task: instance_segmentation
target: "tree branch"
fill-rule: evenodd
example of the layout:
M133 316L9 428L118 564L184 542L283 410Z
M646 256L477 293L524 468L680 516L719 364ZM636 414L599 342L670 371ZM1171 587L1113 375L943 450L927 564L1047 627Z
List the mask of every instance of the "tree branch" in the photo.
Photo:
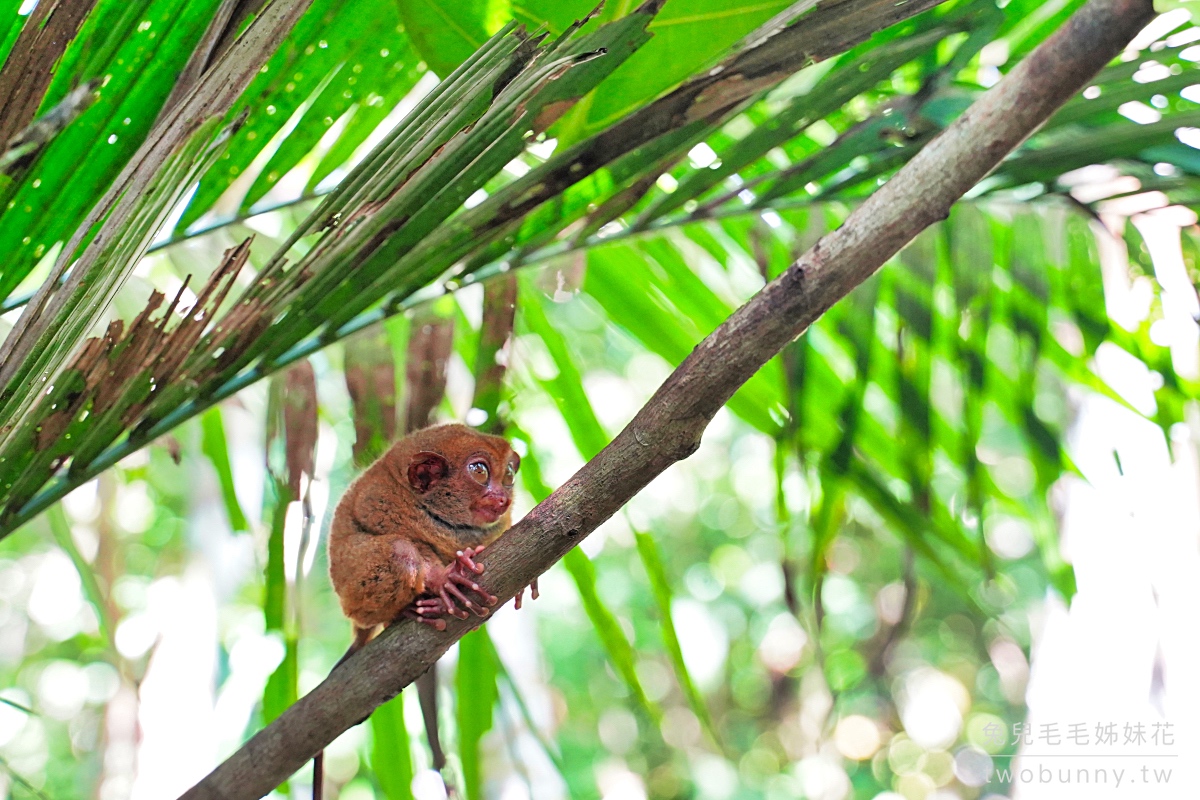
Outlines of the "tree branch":
M948 216L950 207L1116 55L1153 16L1151 0L1092 0L863 204L837 229L819 242L701 342L611 444L491 547L485 557L487 590L505 601L551 566L670 465L694 453L712 416L761 366L927 226ZM480 620L451 620L445 633L408 621L395 625L346 663L183 796L189 800L261 798L340 734L409 684Z

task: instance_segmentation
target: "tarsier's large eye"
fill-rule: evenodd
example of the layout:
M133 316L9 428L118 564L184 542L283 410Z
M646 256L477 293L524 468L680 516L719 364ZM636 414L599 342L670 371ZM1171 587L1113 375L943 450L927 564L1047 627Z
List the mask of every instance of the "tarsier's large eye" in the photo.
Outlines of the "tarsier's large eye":
M487 484L489 479L489 470L486 464L481 461L469 463L467 469L469 474L474 480L480 484Z
M512 487L514 483L516 468L511 462L506 465L503 481L502 482L505 487Z

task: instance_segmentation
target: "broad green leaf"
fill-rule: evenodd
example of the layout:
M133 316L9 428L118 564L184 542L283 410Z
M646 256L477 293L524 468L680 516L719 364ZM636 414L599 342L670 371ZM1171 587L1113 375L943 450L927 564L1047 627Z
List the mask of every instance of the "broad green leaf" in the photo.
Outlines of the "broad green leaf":
M1022 0L1019 5L1014 3L1013 13L1007 15L1001 31L1010 43L1010 64L1025 55L1060 26L1084 4L1084 0Z
M295 116L312 97L315 90L333 79L342 67L354 68L348 60L361 51L364 60L371 53L369 43L373 36L380 42L370 63L385 67L379 78L406 80L406 69L413 66L410 49L394 43L400 35L396 30L395 11L387 0L315 0L291 33L248 87L243 97L254 101L235 104L229 116L230 120L248 106L249 114L224 154L203 178L176 226L176 234L182 234L227 191L236 179L246 173L260 153L283 132L292 124L298 125L304 117ZM307 152L327 129L323 114L299 134L311 138L305 147L299 136L289 145L289 152L296 152L295 159ZM371 91L364 81L358 81L354 94ZM379 18L387 21L381 28ZM386 48L388 56L380 55Z
M706 703L691 677L683 657L682 650L671 613L673 592L663 562L661 554L653 536L649 534L635 531L638 552L648 577L660 618L660 625L665 645L678 680L688 704L718 748L723 748L722 740Z
M661 717L661 710L647 698L636 671L636 654L615 616L599 596L596 584L595 568L590 559L577 547L568 552L561 562L576 584L585 611L600 639L610 662L630 691L637 705L656 723ZM529 448L522 460L520 475L527 490L540 502L550 495L551 490L542 477L536 457L532 450L532 440L524 433L514 428L512 432L513 437L523 439Z
M376 128L408 93L423 74L417 59L405 39L397 44L399 49L381 48L378 55L382 59L395 59L388 68L389 79L374 87L374 91L359 99L347 113L349 117L340 134L317 164L304 189L305 194L310 194L336 169L345 165Z
M0 262L6 265L0 275L0 297L6 297L56 242L68 239L142 142L215 7L217 0L160 0L151 6L137 31L125 38L101 74L107 77L96 102L62 132L46 148L18 183L0 193ZM84 46L78 39L71 47Z
M232 530L236 532L249 532L249 525L237 499L236 486L229 457L221 409L214 406L201 416L201 427L202 433L201 450L211 463L217 474L228 520Z
M143 24L154 14L157 0L132 0L128 2L117 0L99 0L85 19L75 40L69 45L60 61L55 67L53 79L47 89L39 112L44 112L57 103L75 86L84 80L99 76L102 70L123 65L112 63L113 55L127 38L141 32L136 27Z
M285 648L284 658L268 679L263 693L262 710L263 725L269 724L277 718L298 699L298 682L299 676L298 653L298 641L295 636L285 635L283 641Z
M375 709L370 718L372 740L370 760L373 773L385 800L412 800L413 796L411 786L414 773L409 733L405 724L403 709L404 694L402 693Z
M91 566L76 546L68 520L61 504L56 504L47 511L47 517L52 534L56 543L70 559L80 579L84 594L96 615L102 636L109 651L115 650L115 628L110 610L112 606L107 600ZM9 704L22 709L18 704Z
M290 493L286 480L268 479L271 525L268 538L263 607L266 631L278 633L286 649L284 658L268 680L264 690L262 712L265 723L269 723L295 702L298 696L298 683L297 638L288 631L287 608L288 589L284 561L284 536Z
M493 726L493 708L498 698L497 683L497 655L486 628L480 628L467 634L458 643L458 662L455 677L455 711L457 722L459 751L464 779L464 792L468 800L483 800L483 777L480 750L481 739Z
M5 0L0 6L0 47L0 68L3 67L10 51L18 36L28 15L21 16L16 13L22 4L22 0Z
M726 52L743 37L790 5L790 0L676 0L666 4L649 27L654 39L598 87L594 94L564 121L560 135L565 144L577 141L586 135L606 127L697 71Z
M462 0L458 3L447 0L395 0L405 30L417 51L437 75L445 77L455 70L507 21L507 2L492 0Z
M240 203L244 214L256 203L311 151L341 117L352 109L365 120L379 117L390 109L379 90L385 87L388 95L397 100L410 90L422 73L403 33L397 17L394 0L376 0L368 5L365 0L360 0L361 7L355 10L361 17L359 26L344 25L354 38L330 42L320 41L317 46L336 47L342 55L341 62L333 66L326 80L315 92L303 115L265 165ZM362 142L371 130L357 126L352 130L343 132L337 141L343 151Z

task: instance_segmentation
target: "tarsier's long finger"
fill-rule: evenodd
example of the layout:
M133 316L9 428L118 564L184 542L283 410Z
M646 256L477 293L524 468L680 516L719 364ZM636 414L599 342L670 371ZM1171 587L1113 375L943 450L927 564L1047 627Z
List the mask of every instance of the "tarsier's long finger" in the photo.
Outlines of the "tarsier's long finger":
M462 619L466 619L469 615L468 612L458 607L445 588L440 591L440 593L446 606L446 614Z
M450 613L455 615L459 619L467 619L469 615L466 611L471 610L480 616L486 615L487 611L481 608L451 582L447 580L442 590L442 598L450 608ZM454 601L450 600L451 596L463 605L468 610L460 609Z
M423 623L430 625L439 631L444 631L446 627L445 620L438 618L431 618L423 616L413 607L408 607L401 613L404 617L417 620Z
M428 598L416 601L413 605L416 613L427 616L435 616L443 614L446 612L445 606L440 598Z
M531 599L535 600L539 597L539 593L537 579L534 579L530 584L528 588L530 589ZM518 591L515 597L514 608L519 610L522 606L523 596L525 589L523 588Z
M448 593L454 596L465 608L479 616L485 616L489 613L488 610L480 606L469 598L455 585L456 581L447 581L442 591L443 597ZM460 618L465 618L469 615L464 611Z
M478 557L483 551L483 547L477 548L467 548L456 553L456 565L457 565L476 574L483 574L485 567L475 563L474 558Z
M457 584L465 588L467 588L479 594L485 604L489 606L493 606L499 601L496 597L488 593L478 584L472 581L469 576L465 576L458 573L451 573L448 577L448 582Z

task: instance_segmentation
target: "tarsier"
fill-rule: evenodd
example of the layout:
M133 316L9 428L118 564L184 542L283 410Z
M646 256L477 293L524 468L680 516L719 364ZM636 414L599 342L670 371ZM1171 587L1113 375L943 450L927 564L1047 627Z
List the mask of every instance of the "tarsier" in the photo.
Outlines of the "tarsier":
M472 613L485 617L498 600L475 582L485 568L474 560L510 526L513 485L520 460L507 441L456 423L421 429L401 439L349 486L334 512L328 546L330 576L343 611L353 625L354 639L343 661L385 627L398 619L415 618L443 631L446 614L465 619ZM314 761L314 799L321 797L321 755ZM532 597L537 598L536 580L530 587ZM517 593L516 608L521 606L522 593Z

